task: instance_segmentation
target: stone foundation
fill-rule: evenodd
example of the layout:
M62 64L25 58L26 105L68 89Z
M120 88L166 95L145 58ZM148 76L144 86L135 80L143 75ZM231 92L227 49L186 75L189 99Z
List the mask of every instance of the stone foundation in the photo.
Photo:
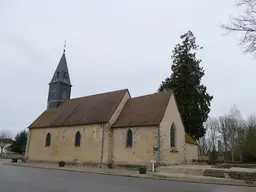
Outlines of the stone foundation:
M101 168L110 168L120 169L135 170L139 170L139 168L144 167L146 167L149 172L152 168L152 165L150 164L116 164L112 163L114 164L101 164ZM88 167L100 167L100 163L90 162L82 162L78 163L74 162L65 162L65 165L68 166ZM59 162L47 161L33 161L29 160L25 163L36 164L46 164L59 166L58 165Z

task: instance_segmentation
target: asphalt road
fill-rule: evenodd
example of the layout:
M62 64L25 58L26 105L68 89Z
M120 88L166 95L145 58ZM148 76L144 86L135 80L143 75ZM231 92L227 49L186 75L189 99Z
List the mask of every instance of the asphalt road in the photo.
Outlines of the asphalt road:
M240 187L219 185L201 184L183 182L179 182L159 180L143 179L127 177L113 176L102 175L96 174L80 173L52 170L41 169L10 166L4 165L0 163L0 192L103 192L173 192L241 192L249 192L256 191L256 188Z

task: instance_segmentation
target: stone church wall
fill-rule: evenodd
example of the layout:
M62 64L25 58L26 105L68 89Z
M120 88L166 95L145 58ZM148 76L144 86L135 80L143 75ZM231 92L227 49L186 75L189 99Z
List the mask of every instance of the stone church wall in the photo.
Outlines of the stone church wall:
M103 159L104 164L112 164L113 150L113 129L111 129L111 125L116 121L123 109L125 105L125 104L130 97L130 95L128 91L127 91L117 108L114 113L110 119L109 123L105 126L105 130L104 145L104 149L103 154L104 152Z
M78 163L82 163L86 162L95 164L100 162L101 152L101 124L94 124L96 125L78 126L74 126L59 128L30 129L30 140L28 150L28 160L33 161L44 161L57 162L63 160L67 162ZM78 130L80 131L81 137L81 142L80 147L75 147L75 136ZM46 137L47 133L51 133L51 144L49 147L45 147Z
M180 162L184 162L186 157L185 154L185 133L183 124L180 117L176 103L176 102L173 96L172 95L167 106L166 112L160 124L160 162L164 164L174 164ZM170 144L170 130L173 123L174 123L175 127L175 147L171 147Z
M158 131L156 126L153 126L149 127L135 127L131 128L131 129L133 133L133 146L131 147L126 147L126 135L128 128L114 128L113 131L113 162L114 166L118 166L121 165L121 166L133 164L138 165L143 164L145 165L150 164L151 159L152 160L156 160L157 156L156 152L153 151L153 148L157 146L157 139Z
M186 143L186 159L188 162L192 162L192 160L197 160L198 158L198 146L193 144Z

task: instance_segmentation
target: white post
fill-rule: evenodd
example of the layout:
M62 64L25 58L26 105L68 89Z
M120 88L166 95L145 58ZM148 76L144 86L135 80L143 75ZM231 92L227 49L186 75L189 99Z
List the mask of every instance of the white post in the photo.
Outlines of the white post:
M152 166L152 172L155 172L155 163L156 161L155 160L151 160Z

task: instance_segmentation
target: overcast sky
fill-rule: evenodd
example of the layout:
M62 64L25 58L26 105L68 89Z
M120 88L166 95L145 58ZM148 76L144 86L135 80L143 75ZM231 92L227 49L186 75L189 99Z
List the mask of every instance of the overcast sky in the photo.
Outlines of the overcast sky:
M197 55L203 60L202 65L205 70L205 76L203 82L208 87L208 92L214 96L211 109L211 115L218 116L228 112L232 105L236 104L244 116L255 112L255 79L256 63L251 55L244 55L242 48L238 46L238 35L224 36L225 31L218 26L222 23L227 23L231 14L236 14L235 0L178 0L93 0L75 0L71 1L65 0L44 0L40 1L30 0L0 0L0 58L1 74L0 78L1 86L0 104L1 108L0 116L1 128L9 130L14 134L28 126L47 106L48 85L62 54L64 41L67 40L67 47L66 54L72 85L72 98L120 89L128 88L133 97L156 92L162 80L169 76L171 64L170 54L176 44L180 42L180 35L191 29L197 39L197 43L205 48Z

